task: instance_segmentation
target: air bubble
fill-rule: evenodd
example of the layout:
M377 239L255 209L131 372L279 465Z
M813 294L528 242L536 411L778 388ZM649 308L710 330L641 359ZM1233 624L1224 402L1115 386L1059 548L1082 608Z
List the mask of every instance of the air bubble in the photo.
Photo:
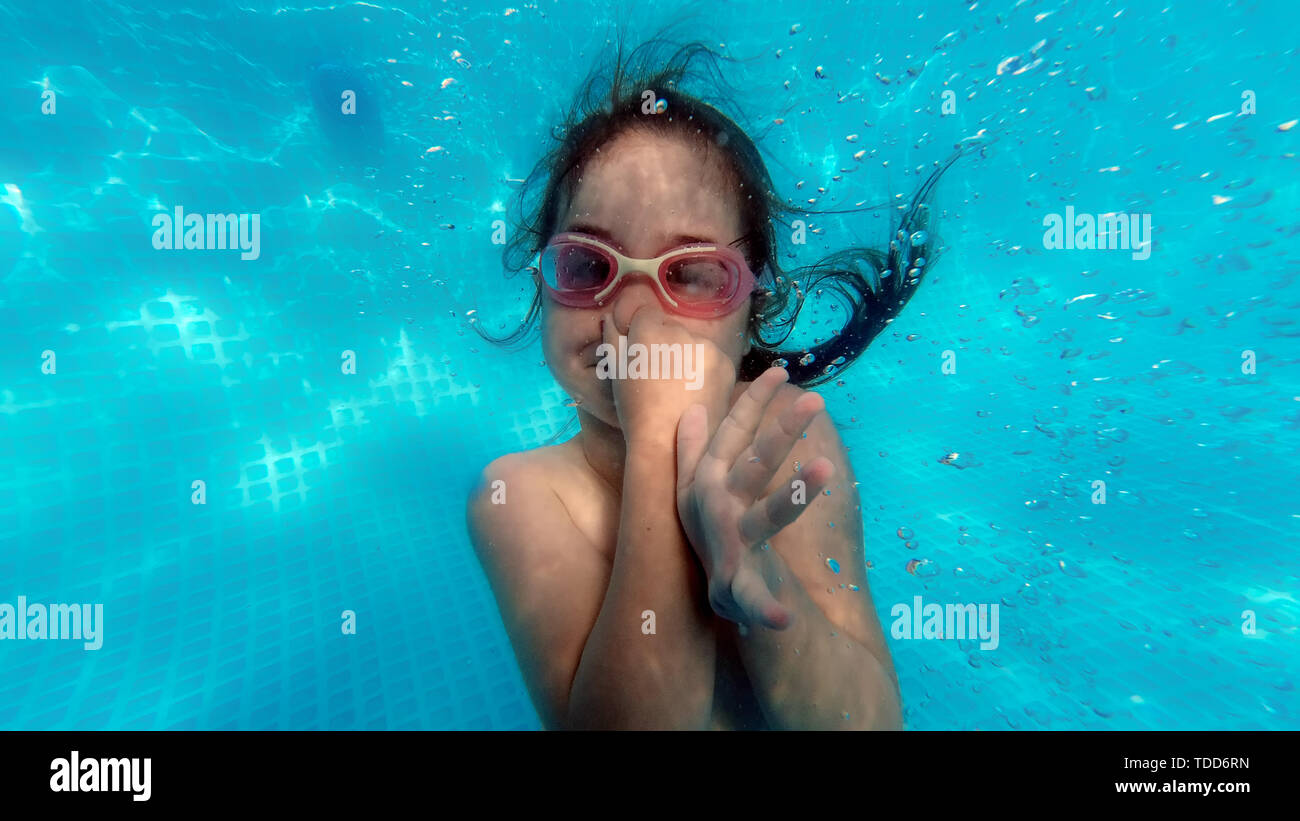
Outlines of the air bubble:
M913 559L908 562L906 568L908 573L921 578L931 578L940 574L940 568L937 562L927 559Z

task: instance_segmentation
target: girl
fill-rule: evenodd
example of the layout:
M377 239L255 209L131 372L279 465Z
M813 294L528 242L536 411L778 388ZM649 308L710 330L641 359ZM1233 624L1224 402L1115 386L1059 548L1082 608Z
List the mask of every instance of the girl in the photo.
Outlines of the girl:
M796 315L805 293L778 271L774 215L800 211L778 200L754 143L721 111L676 89L696 56L719 57L702 44L685 45L655 71L631 66L663 43L655 39L625 57L620 40L611 88L596 106L579 99L553 150L526 181L521 208L533 183L545 180L543 195L505 256L509 270L531 270L538 289L523 325L500 343L518 341L538 317L546 361L558 383L576 400L580 432L561 444L503 456L487 466L468 504L468 527L538 713L547 728L902 728L897 678L867 585L859 495L848 455L819 395L800 389L824 380L857 357L911 296L926 266L925 199L947 164L933 173L902 213L901 230L887 254L855 247L800 272L806 291L824 285L845 298L848 322L830 339L803 351L779 351L760 334L780 323L794 291ZM603 359L612 350L659 343L695 351L696 391L685 378L613 378ZM495 481L504 480L507 504L493 504Z

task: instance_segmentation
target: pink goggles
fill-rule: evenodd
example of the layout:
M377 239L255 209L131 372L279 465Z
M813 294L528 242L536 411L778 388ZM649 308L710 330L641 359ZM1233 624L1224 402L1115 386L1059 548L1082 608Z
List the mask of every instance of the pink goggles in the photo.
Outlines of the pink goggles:
M712 318L729 314L742 304L755 289L756 281L742 255L731 247L705 243L682 246L654 259L629 258L593 236L570 232L556 235L539 255L535 269L540 280L553 300L568 307L587 308L603 306L633 274L640 273L653 279L660 300L671 312L699 318Z

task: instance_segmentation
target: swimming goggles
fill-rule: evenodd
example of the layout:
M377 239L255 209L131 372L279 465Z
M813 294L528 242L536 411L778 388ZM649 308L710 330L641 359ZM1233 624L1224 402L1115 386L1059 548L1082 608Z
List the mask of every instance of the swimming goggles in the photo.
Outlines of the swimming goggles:
M567 307L586 308L603 306L635 272L653 278L660 301L672 312L699 318L712 318L730 314L754 292L756 281L743 256L732 247L703 243L682 246L654 259L638 259L627 257L600 240L587 234L568 232L556 235L536 258L534 270L552 299Z

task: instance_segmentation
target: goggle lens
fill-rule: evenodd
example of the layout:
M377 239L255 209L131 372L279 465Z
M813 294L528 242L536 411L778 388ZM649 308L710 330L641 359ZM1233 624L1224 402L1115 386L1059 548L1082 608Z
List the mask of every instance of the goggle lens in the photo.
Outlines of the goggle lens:
M570 292L597 291L607 283L613 272L613 266L610 260L593 247L576 243L549 246L541 258L541 270L545 283L556 290Z
M703 256L697 256L671 262L665 273L665 287L674 298L691 303L725 302L732 296L739 279L739 273L719 259Z

